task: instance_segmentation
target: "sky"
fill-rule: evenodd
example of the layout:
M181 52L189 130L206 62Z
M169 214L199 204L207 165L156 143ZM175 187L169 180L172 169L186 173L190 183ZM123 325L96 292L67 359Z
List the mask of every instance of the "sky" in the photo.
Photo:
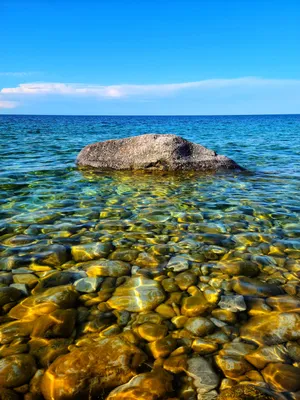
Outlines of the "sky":
M300 0L294 0L73 0L0 0L0 114L122 115L218 115L261 114L289 114L300 113Z

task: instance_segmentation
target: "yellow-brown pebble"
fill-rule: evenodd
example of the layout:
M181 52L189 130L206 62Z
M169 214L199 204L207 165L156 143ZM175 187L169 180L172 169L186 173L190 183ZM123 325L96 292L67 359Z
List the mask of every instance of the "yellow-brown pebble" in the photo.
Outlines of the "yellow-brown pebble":
M161 339L166 336L168 328L164 325L160 325L152 323L145 323L139 326L138 325L137 331L141 338L142 338L149 342L155 341Z

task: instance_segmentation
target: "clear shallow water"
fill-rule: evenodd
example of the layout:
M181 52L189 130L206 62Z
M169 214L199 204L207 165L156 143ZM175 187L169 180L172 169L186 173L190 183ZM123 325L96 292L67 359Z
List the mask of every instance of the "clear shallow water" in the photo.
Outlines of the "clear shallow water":
M247 307L237 312L235 322L214 325L214 334L227 334L227 343L248 342L248 332L239 340L240 333L250 317L282 311L294 312L299 291L297 287L299 271L299 192L300 116L293 116L187 117L84 117L42 116L0 116L0 267L8 273L18 268L24 268L38 279L43 279L54 270L85 270L71 249L75 246L109 242L112 248L100 258L126 262L141 269L134 272L160 281L164 278L178 276L167 267L172 257L179 256L185 259L189 269L198 278L185 288L178 290L185 299L195 290L215 289L218 299L205 312L194 315L212 319L213 309L219 309L220 295L243 295ZM250 172L209 175L189 174L178 176L163 176L123 173L98 173L77 169L74 162L79 151L87 144L98 141L154 132L159 133L174 133L232 158ZM281 363L298 368L300 360L290 355L269 360L263 368L243 363L246 350L233 357L220 338L210 338L211 332L199 335L218 344L215 350L203 355L212 362L220 381L215 387L218 392L241 381L254 383L281 392L293 392L296 385L282 388L270 371L262 372L268 363ZM251 275L260 282L278 285L281 290L259 295L248 288L233 289L236 278L250 274L243 269L232 271L227 265L246 264L257 271ZM188 358L200 353L191 344L199 336L173 323L170 318L166 318L167 331L177 339L177 348L183 345L188 348ZM193 382L187 383L181 371L182 382L174 385L173 397L194 399L197 387ZM297 344L295 337L288 336L264 343L257 339L251 351L262 345L284 346L286 353L289 342ZM272 305L254 312L253 298L265 298L289 295L290 306L286 306L287 298L271 300ZM87 307L90 315L101 319L95 310L105 311L104 300L91 305L86 297L80 298L78 305ZM223 357L239 362L238 372L229 373ZM114 317L94 331L98 334L116 323ZM63 256L49 260L48 255L58 254L55 245L64 246ZM136 312L132 313L126 328L136 329ZM16 302L23 301L23 297L5 306L1 315L5 316ZM88 259L98 259L99 254L87 246ZM76 321L77 337L88 332ZM194 389L183 397L183 385L189 385ZM251 370L260 371L260 378L246 375ZM112 283L113 287L122 284L122 277ZM144 351L146 339L139 336ZM153 358L150 354L147 366L152 365ZM44 365L37 357L37 368ZM183 305L180 297L176 310ZM297 369L287 373L298 374ZM13 278L15 283L24 281ZM167 291L166 302L171 294Z

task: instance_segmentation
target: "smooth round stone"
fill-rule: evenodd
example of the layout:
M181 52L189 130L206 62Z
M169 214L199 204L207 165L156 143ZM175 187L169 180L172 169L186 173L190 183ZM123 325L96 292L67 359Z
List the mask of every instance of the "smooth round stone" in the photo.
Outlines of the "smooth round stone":
M76 348L69 353L58 358L54 361L46 371L42 379L41 386L42 393L46 400L71 400L77 397L82 399L100 397L105 389L112 389L129 381L132 377L136 375L136 368L146 360L146 356L140 349L126 341L120 336L100 340L96 338L89 344Z
M178 285L175 282L174 278L167 278L163 280L162 279L161 283L165 291L170 293L175 292L177 292L179 289Z
M161 339L165 337L167 333L168 328L164 325L160 325L152 323L145 323L139 326L138 325L137 331L141 338L142 338L149 342L155 341Z
M238 260L237 261L233 260L229 260L225 263L221 262L218 264L220 267L221 271L225 274L227 274L233 276L238 276L242 275L248 277L256 277L259 273L260 271L258 265L250 261Z
M65 246L56 244L45 248L41 252L36 254L35 258L38 263L42 265L46 265L48 266L55 267L59 266L63 264L67 261L68 256L67 255L67 250Z
M2 307L6 304L8 303L17 301L23 294L21 291L15 288L11 287L0 287L0 307Z
M212 353L218 350L218 344L204 339L202 339L198 338L193 341L192 346L193 351L199 353L200 355L204 355Z
M183 298L182 302L181 313L186 316L191 317L193 317L205 314L210 308L211 304L209 303L201 292L199 292L196 296L192 296Z
M184 324L184 328L196 336L205 336L213 332L215 328L215 326L209 319L202 317L193 317L188 319L186 323Z
M170 319L177 315L176 314L174 310L170 305L162 303L154 310L164 318L169 319Z
M165 300L165 294L159 282L140 276L136 277L130 278L122 285L116 288L112 297L108 300L108 304L112 309L125 310L132 312L150 311L154 309Z
M32 331L33 327L32 322L30 322L26 320L21 320L19 321L14 321L6 323L0 325L0 343L2 344L6 344L12 342L16 337L19 338L24 338L29 337Z
M270 363L263 371L262 369L262 374L265 380L270 386L274 390L281 392L296 392L300 390L300 368L298 368L288 364L278 363Z
M77 262L87 261L107 257L109 253L113 250L113 246L110 242L107 242L103 243L89 243L80 245L72 246L71 248L71 252L73 259Z
M34 358L28 354L20 354L16 355L10 356L4 358L0 360L0 386L7 388L13 388L18 387L29 382L31 378L36 372L36 366Z
M173 272L181 272L189 269L189 262L185 257L181 256L173 256L169 261L166 267L173 270Z
M64 338L70 336L75 326L76 318L77 313L75 309L71 309L63 310L59 309L47 315L43 315L36 320L33 325L33 329L30 337L37 337L48 338L59 337Z
M183 328L185 323L187 322L188 318L188 317L180 315L181 316L177 316L173 317L171 321L178 329Z
M165 360L163 365L164 369L172 373L173 374L178 374L184 371L186 371L188 358L187 354L181 354L179 355L171 356Z
M221 299L218 305L220 308L228 311L235 312L245 311L247 308L246 303L245 305L244 297L240 295L227 295L225 296L221 296Z
M41 277L40 282L36 285L32 291L32 295L33 294L39 293L42 289L59 286L66 285L73 281L76 276L76 273L69 271L60 271L54 270L50 271L42 272L36 274Z
M226 309L224 309L226 310L217 308L213 310L212 311L212 315L213 317L230 324L234 324L235 323L237 318L236 313L233 312Z
M216 288L208 287L209 288L205 288L203 291L204 296L206 299L210 304L214 304L218 303L218 302L220 298L221 290Z
M260 345L272 345L300 339L300 315L296 313L287 313L269 312L268 314L252 317L246 324L241 327L240 336L243 340L252 341Z
M241 295L248 296L264 297L268 297L277 295L284 294L283 289L275 284L264 283L260 281L251 278L243 277L237 277L232 279L232 287L235 292Z
M12 283L13 281L13 276L11 272L3 272L1 273L0 274L0 284L3 284L8 285Z
M155 324L161 324L163 320L162 316L155 312L142 312L138 314L136 318L136 323L139 324L143 324L147 322L147 323L149 322Z
M20 319L34 319L38 316L51 313L52 312L59 308L67 309L68 308L73 308L76 304L78 294L70 284L65 286L59 286L43 290L38 294L30 296L14 307L10 310L9 315L11 318Z
M9 286L18 290L22 293L22 295L27 297L29 294L28 289L26 284L22 284L17 283L13 284L12 284Z
M279 296L276 296L270 297L266 299L266 303L275 311L286 312L295 312L300 313L300 299L298 298L287 295L283 295Z
M103 276L114 277L119 277L128 275L130 273L131 265L122 261L102 260L98 260L79 264L77 266L84 269L89 277L99 277Z
M141 252L136 259L135 262L136 265L141 267L144 268L155 268L159 266L163 261L160 257L161 256L156 256L152 254L145 252Z
M124 250L118 249L116 250L110 254L109 258L112 260L117 260L127 262L131 262L135 261L139 254L139 251L137 250L128 249Z
M69 353L69 346L73 343L73 339L69 339L57 338L53 339L37 338L32 338L29 342L29 350L30 354L36 358L38 362L43 368L47 368L56 358L62 355Z
M131 379L128 383L120 386L112 391L107 398L107 400L155 400L164 398L168 392L172 394L172 376L162 369L160 368L158 369L154 369L153 371L140 374Z
M91 293L97 291L99 287L103 281L103 278L99 277L89 277L85 278L82 278L74 282L74 286L77 291L84 293Z
M288 350L283 345L275 345L269 346L261 347L256 350L245 356L246 360L256 367L258 369L262 369L269 363L285 363L290 361Z
M254 386L249 381L249 384L232 386L232 388L226 389L221 392L217 400L275 400L277 399L262 388Z
M300 344L298 344L295 342L288 342L286 346L288 353L291 359L297 362L300 362Z
M254 368L248 362L241 357L237 357L221 355L217 355L216 357L215 355L215 361L217 365L222 371L226 378L234 379L238 379L239 377L243 376L249 371Z
M149 348L152 354L155 359L168 357L172 351L176 348L177 344L176 340L171 337L172 336L168 336L163 338L149 343Z
M175 277L175 281L181 290L186 290L191 286L197 283L197 276L193 273L189 271L185 271L180 273Z
M204 358L199 356L196 356L189 359L187 363L186 374L191 378L196 389L198 394L201 395L211 391L217 387L219 383L219 377L215 371L210 363Z

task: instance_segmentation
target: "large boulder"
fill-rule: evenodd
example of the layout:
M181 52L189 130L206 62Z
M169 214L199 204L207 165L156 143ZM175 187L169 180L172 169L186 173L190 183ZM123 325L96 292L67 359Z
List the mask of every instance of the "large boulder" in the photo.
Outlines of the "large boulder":
M78 156L76 161L79 166L85 166L105 170L156 170L179 171L195 170L200 171L212 171L226 169L242 169L240 166L226 156L218 155L212 150L210 150L198 144L193 143L173 134L146 134L138 136L122 139L105 141L91 144L82 149Z

